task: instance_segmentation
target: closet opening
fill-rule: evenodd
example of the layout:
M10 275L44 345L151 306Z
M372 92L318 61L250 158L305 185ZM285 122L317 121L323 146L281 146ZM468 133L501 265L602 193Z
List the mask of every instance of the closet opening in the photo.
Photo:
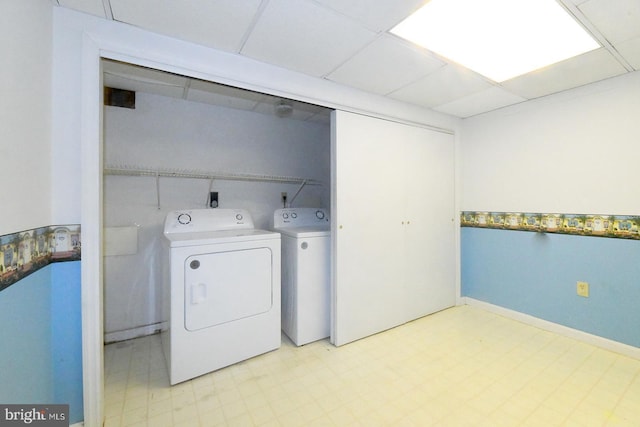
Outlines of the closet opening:
M104 254L102 258L103 284L103 343L107 344L130 345L132 339L154 335L167 328L167 298L162 291L167 272L162 250L164 222L169 212L181 209L242 208L251 213L256 228L269 230L273 228L274 211L286 207L331 208L330 109L291 99L247 90L109 59L101 59L103 87L111 93L126 94L129 102L105 102L102 108L103 149L102 154L102 230ZM111 363L105 351L104 364Z

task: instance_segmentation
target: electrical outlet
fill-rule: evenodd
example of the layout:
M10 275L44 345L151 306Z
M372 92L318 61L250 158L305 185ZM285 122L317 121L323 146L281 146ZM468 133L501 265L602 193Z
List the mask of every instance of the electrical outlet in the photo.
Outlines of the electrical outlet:
M209 199L209 207L212 208L216 208L219 206L218 197L218 192L210 192Z
M578 281L577 284L576 288L577 292L577 295L584 297L589 297L589 284L586 282Z

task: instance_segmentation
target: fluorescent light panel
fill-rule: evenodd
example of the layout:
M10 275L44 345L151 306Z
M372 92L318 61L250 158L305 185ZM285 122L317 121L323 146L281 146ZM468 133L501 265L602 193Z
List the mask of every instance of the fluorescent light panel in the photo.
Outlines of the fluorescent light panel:
M392 29L392 33L473 70L498 83L598 48L599 44L554 0L432 0Z

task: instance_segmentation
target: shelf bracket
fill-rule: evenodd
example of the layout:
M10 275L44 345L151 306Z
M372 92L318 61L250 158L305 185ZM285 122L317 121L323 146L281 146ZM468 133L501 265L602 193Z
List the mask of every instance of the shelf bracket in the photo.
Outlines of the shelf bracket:
M160 210L161 210L160 196L160 175L158 171L156 171L156 183L157 203L157 209Z
M293 202L296 198L307 183L307 180L303 180L301 183L301 184L298 189L290 200L289 203L289 207L291 207L293 203Z

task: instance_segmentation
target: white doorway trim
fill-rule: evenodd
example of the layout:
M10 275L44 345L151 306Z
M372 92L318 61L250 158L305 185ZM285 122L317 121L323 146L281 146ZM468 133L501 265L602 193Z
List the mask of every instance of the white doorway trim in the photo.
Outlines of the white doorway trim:
M84 248L81 261L81 296L83 384L84 426L102 426L104 418L104 376L102 335L103 331L102 282L102 171L102 134L101 85L100 58L99 47L86 33L83 37L82 59L81 132L81 157L82 161L81 180L82 199L81 204L81 224L83 244Z

